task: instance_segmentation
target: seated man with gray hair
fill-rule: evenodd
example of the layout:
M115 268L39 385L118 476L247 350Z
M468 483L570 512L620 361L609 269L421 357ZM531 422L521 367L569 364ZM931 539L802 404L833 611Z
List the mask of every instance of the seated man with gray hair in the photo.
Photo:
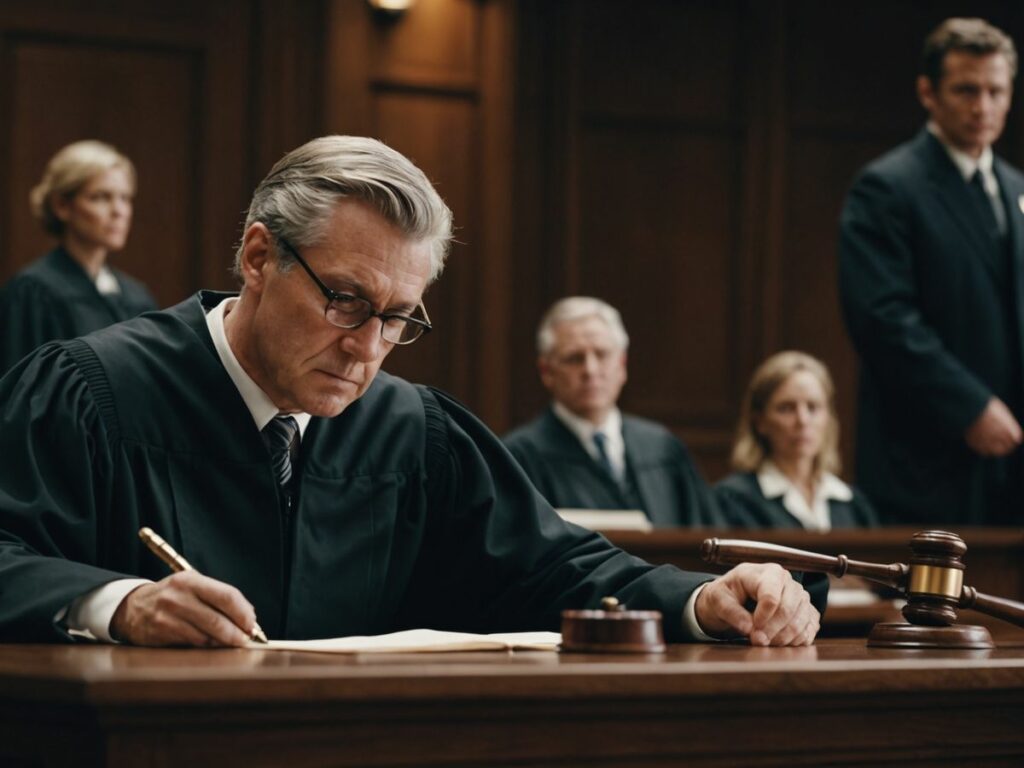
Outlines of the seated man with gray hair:
M593 297L567 297L555 303L543 317L537 333L538 367L541 380L553 397L552 405L540 417L504 436L505 443L543 495L555 508L622 510L641 510L656 527L721 525L715 501L683 443L658 423L621 413L616 404L627 377L627 354L629 338L617 309Z
M744 564L719 578L646 563L556 516L495 436L452 398L379 371L387 354L433 329L423 302L426 288L440 274L452 232L451 213L424 174L405 157L371 138L329 136L309 142L283 157L255 190L236 257L240 293L201 292L183 303L71 341L51 342L20 362L0 384L0 641L68 641L83 638L147 645L244 646L263 629L277 640L372 635L420 627L477 632L557 629L562 609L596 607L605 596L664 613L667 640L743 635L756 645L807 645L815 638L820 616L803 587L779 566ZM143 525L162 535L195 569L172 574L138 540Z

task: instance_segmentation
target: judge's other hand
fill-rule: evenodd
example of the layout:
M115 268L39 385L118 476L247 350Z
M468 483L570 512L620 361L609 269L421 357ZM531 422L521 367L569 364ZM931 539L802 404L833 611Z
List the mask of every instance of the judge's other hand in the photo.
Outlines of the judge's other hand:
M803 646L812 644L819 628L819 612L811 605L808 593L786 570L776 564L757 564L745 563L737 566L724 575L706 584L698 596L694 607L696 619L704 632L714 637L746 636L754 646ZM746 607L749 601L757 604L751 613Z
M965 432L965 439L969 447L975 452L983 456L1003 456L1008 454L1021 444L1024 435L1020 426L1007 406L998 397L992 397L982 412Z
M115 611L110 624L111 637L122 642L137 645L154 646L177 645L202 646L245 646L249 639L248 632L256 622L255 609L236 588L193 571L184 571L169 576L158 582L140 586L126 596Z

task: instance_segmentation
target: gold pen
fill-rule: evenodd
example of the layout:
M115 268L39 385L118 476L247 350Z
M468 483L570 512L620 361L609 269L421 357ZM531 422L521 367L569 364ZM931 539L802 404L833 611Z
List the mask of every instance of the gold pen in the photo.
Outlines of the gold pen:
M149 549L175 572L189 571L196 570L161 537L148 527L142 527L139 531L139 536ZM258 623L254 623L250 636L255 641L268 644L268 639Z

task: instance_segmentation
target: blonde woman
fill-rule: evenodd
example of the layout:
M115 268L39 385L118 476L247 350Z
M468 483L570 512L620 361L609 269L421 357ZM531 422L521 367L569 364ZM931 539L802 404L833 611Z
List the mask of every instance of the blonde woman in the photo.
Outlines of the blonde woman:
M833 528L877 525L876 514L865 497L842 481L836 474L840 468L838 445L839 428L834 406L832 378L823 363L808 354L789 350L771 356L755 371L744 399L731 461L737 472L722 480L714 489L729 524L744 527L785 527L824 531Z
M157 307L144 285L107 265L110 254L123 249L130 230L137 175L131 161L112 147L99 141L79 141L62 148L49 162L39 183L30 193L31 209L45 231L58 241L57 247L19 272L0 293L0 375L35 348L50 340L77 337Z

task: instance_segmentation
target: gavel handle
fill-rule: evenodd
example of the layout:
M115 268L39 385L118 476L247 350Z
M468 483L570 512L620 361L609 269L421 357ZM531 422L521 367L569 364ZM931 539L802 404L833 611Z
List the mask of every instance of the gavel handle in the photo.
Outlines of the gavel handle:
M748 540L710 538L702 542L701 557L708 562L729 565L734 565L745 562L763 563L768 562L776 563L788 569L826 573L841 577L848 574L858 576L905 592L909 570L907 565L899 563L877 564L851 560L844 555L834 557L778 545Z
M965 585L962 590L959 607L972 609L1003 620L1018 626L1024 626L1024 603L1022 603L977 592L975 588Z

